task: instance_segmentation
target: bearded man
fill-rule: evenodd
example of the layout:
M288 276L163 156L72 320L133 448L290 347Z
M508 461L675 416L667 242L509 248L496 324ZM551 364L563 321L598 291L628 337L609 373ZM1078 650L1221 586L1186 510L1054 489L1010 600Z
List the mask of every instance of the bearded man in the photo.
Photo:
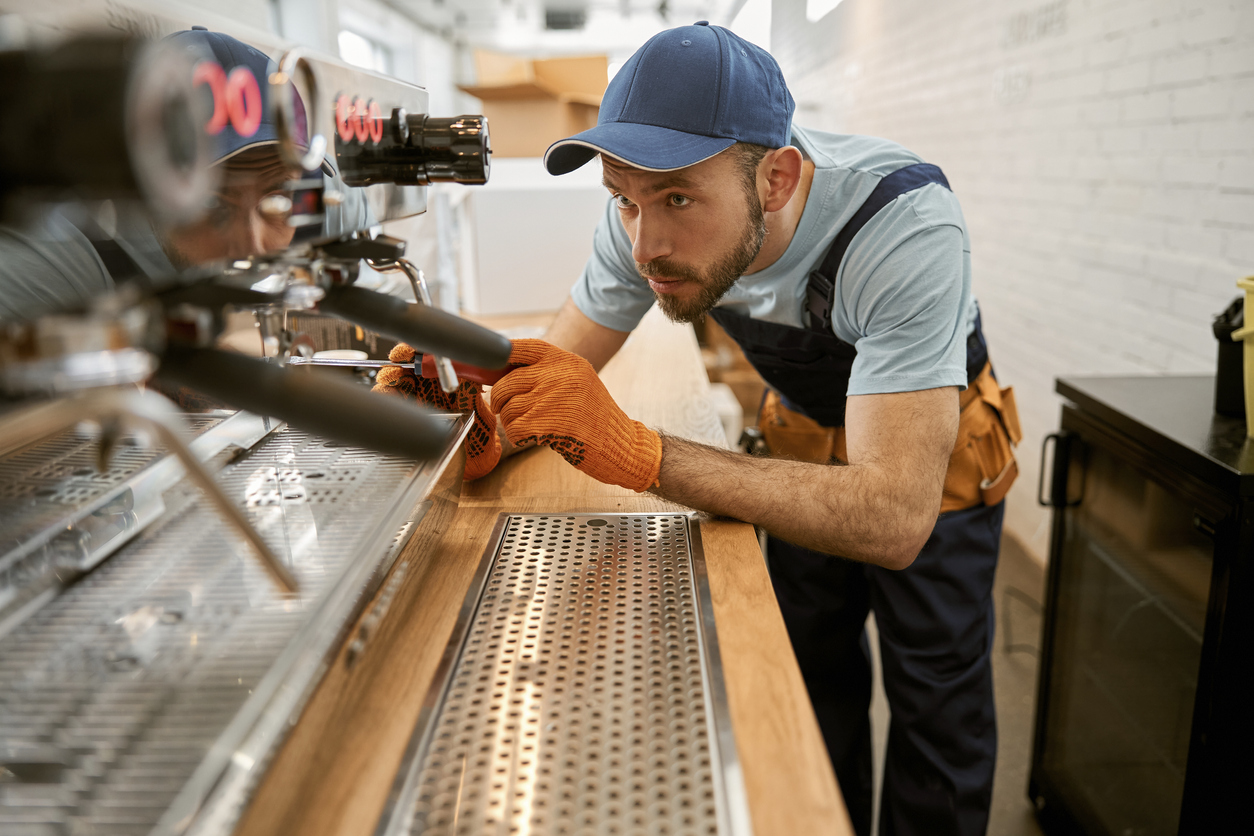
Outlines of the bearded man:
M1011 393L995 384L971 286L969 242L959 205L940 170L891 141L802 129L791 122L794 102L772 56L730 32L704 22L659 33L632 56L609 84L595 128L553 144L543 162L557 176L600 156L610 200L594 236L592 257L544 340L517 340L511 362L517 367L497 383L490 398L512 443L546 443L593 477L765 528L773 585L856 831L866 836L871 824L870 666L864 623L875 612L891 719L881 807L881 834L980 834L986 831L996 746L990 655L993 626L991 593L1007 489L1016 472L1010 443L1019 435ZM759 422L773 457L753 457L658 434L621 413L595 375L655 302L675 321L712 317L738 342L770 387Z

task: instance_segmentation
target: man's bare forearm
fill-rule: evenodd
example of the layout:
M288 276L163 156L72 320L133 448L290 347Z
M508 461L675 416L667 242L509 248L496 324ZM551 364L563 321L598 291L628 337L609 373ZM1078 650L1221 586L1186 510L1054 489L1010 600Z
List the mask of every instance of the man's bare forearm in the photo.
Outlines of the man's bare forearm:
M697 509L754 523L782 539L810 549L896 569L909 565L927 540L939 509L939 489L933 502L926 491L900 490L899 476L873 464L831 466L753 457L707 446L663 434L663 456L656 495Z
M543 337L547 342L582 356L598 371L613 357L628 337L628 333L610 329L595 322L581 312L569 297Z

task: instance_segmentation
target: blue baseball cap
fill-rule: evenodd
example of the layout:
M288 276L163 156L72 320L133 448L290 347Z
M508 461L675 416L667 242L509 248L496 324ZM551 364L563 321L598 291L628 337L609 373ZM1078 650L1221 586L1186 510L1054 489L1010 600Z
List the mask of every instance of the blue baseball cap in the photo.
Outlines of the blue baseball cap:
M278 66L266 53L221 32L210 32L205 27L196 26L191 29L169 35L168 40L193 51L201 58L215 62L222 69L222 82L226 81L235 69L242 67L248 70L255 81L260 104L259 121L256 125L245 124L243 134L234 119L219 118L210 139L215 163L221 163L251 148L278 144L279 137L271 106L269 76ZM293 131L295 143L303 149L308 147L308 130L306 110L299 92L293 89L294 119ZM335 175L330 162L324 158L321 167L326 174ZM215 103L215 108L224 107L224 103ZM197 85L202 80L198 73ZM204 84L206 90L212 85Z
M602 153L644 170L664 171L687 167L714 156L739 141L778 149L789 144L794 101L773 56L724 28L699 21L695 24L660 32L635 52L610 82L601 104L597 126L551 145L543 161L550 174L559 175L573 171Z

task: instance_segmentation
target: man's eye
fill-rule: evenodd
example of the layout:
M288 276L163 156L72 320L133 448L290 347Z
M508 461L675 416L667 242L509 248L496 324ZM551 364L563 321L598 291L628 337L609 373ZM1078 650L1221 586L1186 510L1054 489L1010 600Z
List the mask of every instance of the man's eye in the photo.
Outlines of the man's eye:
M683 195L675 194L668 197L669 201L672 206L685 206L687 205L692 201Z
M230 224L233 218L233 208L224 201L219 198L213 198L209 203L205 217L205 219L208 223L217 228L223 228Z
M630 200L623 195L617 194L613 195L613 199L618 208L623 209L627 209L634 205Z

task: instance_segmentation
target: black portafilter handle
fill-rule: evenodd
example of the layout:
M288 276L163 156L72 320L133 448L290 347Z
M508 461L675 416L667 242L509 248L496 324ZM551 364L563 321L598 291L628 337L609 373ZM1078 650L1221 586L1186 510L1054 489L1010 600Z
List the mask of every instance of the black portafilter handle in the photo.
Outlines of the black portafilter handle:
M283 368L261 360L220 350L172 345L166 349L156 376L160 379L189 388L246 411L278 418L302 430L349 445L417 460L433 460L443 452L452 427L415 404L397 398L373 394L360 385L301 370Z
M512 347L510 340L495 332L434 307L410 304L401 299L354 286L338 286L328 290L318 306L320 312L332 315L409 344L419 353L431 354L487 369L501 369L507 365Z

